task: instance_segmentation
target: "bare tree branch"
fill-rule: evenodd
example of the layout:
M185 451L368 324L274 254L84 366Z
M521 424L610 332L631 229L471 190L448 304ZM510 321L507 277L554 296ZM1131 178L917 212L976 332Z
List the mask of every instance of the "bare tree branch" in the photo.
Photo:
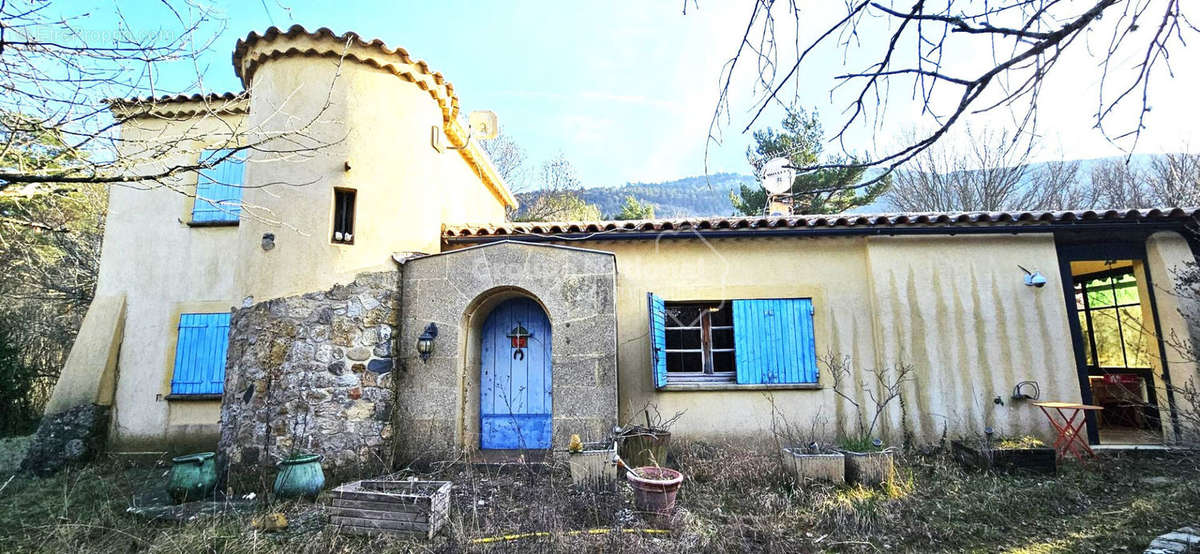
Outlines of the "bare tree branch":
M784 109L797 102L803 68L824 64L833 47L841 48L845 62L867 58L865 68L835 74L831 99L845 98L842 121L831 140L843 145L850 128L860 125L880 130L887 117L888 93L892 84L908 84L925 120L917 122L930 130L881 152L869 161L811 165L795 168L802 173L830 169L878 167L883 170L875 179L864 181L859 187L871 186L947 136L948 131L965 118L1001 109L1011 113L1014 134L1036 136L1041 91L1067 51L1081 51L1080 38L1093 31L1111 34L1096 74L1101 86L1095 125L1107 139L1133 151L1145 126L1151 80L1162 72L1171 75L1170 52L1187 46L1186 38L1197 32L1180 0L1090 0L1082 3L1059 0L918 0L902 3L898 0L845 1L845 13L830 25L812 30L793 1L759 0L749 10L746 32L720 75L720 91L710 124L708 144L719 144L731 117L730 92L736 85L769 92L753 101L747 121L737 124L744 134L757 125L768 107ZM777 76L778 50L758 50L749 46L777 41L776 11L788 14L795 37L813 37L803 49L797 47L788 72ZM951 61L946 52L991 52L989 63ZM743 57L756 58L758 70L746 84L742 84ZM1139 61L1131 69L1119 64L1129 53L1140 51ZM1116 127L1118 114L1136 114L1128 128ZM798 94L783 95L786 86L795 86ZM1149 22L1149 29L1139 32L1142 22Z

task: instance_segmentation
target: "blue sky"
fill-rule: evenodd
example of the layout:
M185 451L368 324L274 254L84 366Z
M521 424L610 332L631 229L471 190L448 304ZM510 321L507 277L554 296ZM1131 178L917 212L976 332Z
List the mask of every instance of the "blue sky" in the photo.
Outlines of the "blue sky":
M453 81L465 110L490 109L498 113L503 131L524 146L534 163L562 152L575 164L586 186L611 185L632 181L654 181L703 174L708 126L717 98L719 73L744 31L748 3L705 0L681 14L681 1L582 3L543 1L486 2L453 0L440 2L215 0L211 3L226 18L224 31L202 61L203 84L210 91L240 90L229 60L235 41L251 31L299 23L311 29L324 26L337 32L352 31L408 50ZM1042 157L1093 158L1121 153L1091 129L1095 101L1081 102L1095 88L1094 60L1084 53L1069 62L1044 96L1042 125L1048 147ZM1139 152L1176 151L1195 143L1190 92L1200 86L1194 71L1198 58L1194 48L1174 60L1182 70L1175 78L1158 80L1150 132ZM839 126L844 99L830 96L831 75L842 70L842 57L832 51L801 74L799 97L803 105L820 110L827 130ZM742 133L752 92L750 80L744 78L735 92L731 131L710 150L708 171L749 172L743 155L751 137ZM889 100L890 119L879 127L854 127L846 144L855 151L885 151L920 116L916 106L901 92ZM156 2L120 3L133 28L151 30L162 24L165 14ZM839 2L809 0L804 5L802 33L815 32L841 9ZM157 85L165 89L185 89L194 82L196 70L189 63L163 72ZM73 3L75 8L97 6L88 27L109 25L111 4L103 0L84 0ZM1003 114L995 114L976 123L1006 125ZM958 51L959 61L968 62L986 54ZM778 121L780 113L769 113L764 122Z

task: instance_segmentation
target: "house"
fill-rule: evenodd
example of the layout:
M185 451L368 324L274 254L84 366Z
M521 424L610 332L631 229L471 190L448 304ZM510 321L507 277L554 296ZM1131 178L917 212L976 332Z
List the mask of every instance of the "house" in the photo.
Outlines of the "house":
M246 36L233 53L234 70L246 88L241 94L180 96L113 101L133 170L150 176L173 164L213 163L213 168L164 176L156 186L112 189L97 294L47 410L43 428L57 428L75 410L92 410L104 424L109 448L119 451L213 450L234 467L264 467L297 450L319 453L334 468L395 455L561 450L572 433L597 439L640 417L647 403L667 415L684 411L673 430L680 437L715 439L767 437L778 417L827 437L856 433L881 385L912 368L897 385L903 396L883 409L876 434L888 440L924 442L984 432L1044 435L1051 429L1029 398L1107 403L1087 427L1091 443L1169 443L1182 432L1171 386L1196 378L1197 366L1168 347L1168 337L1192 337L1175 289L1175 274L1194 258L1188 227L1200 209L806 216L569 223L509 223L504 214L517 202L463 122L454 86L425 63L378 40L297 27Z

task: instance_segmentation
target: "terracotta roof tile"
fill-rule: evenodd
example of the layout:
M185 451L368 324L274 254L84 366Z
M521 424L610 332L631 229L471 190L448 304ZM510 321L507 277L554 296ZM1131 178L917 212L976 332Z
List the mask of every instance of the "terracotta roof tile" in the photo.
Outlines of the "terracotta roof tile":
M1169 222L1185 223L1200 216L1200 208L1157 208L1153 209L1105 210L1025 211L853 214L809 215L785 217L726 217L580 222L514 222L501 225L446 225L443 229L443 239L462 241L501 236L506 237L572 235L594 235L589 237L569 237L602 239L612 235L670 231L716 231L735 232L749 236L783 229L812 230L870 228L957 228L993 226L1003 224L1035 228L1058 224Z
M231 92L220 93L163 95L129 98L105 98L102 102L116 110L139 110L157 115L169 117L194 115L205 111L215 113L248 113L249 94L245 91L237 93ZM189 108L178 104L199 103L207 104L204 108Z

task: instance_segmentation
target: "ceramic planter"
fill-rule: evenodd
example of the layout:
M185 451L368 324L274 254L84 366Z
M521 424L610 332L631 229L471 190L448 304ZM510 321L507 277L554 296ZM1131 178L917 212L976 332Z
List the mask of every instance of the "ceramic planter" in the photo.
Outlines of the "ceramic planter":
M306 498L314 501L323 488L325 480L320 455L298 455L286 459L278 463L279 472L276 478L273 488L276 498Z
M205 452L176 457L172 459L172 466L169 472L167 486L167 492L176 504L208 498L213 494L217 479L213 452Z
M639 467L626 473L626 478L633 489L634 493L635 506L639 511L652 513L661 516L669 516L674 510L677 493L681 486L683 479L683 474L675 470L650 466L651 467Z
M577 485L596 488L609 488L615 484L617 476L617 467L614 461L616 450L613 445L605 443L584 443L582 451L568 453L568 462L573 482Z
M783 448L783 457L786 470L793 474L800 481L827 481L839 484L845 482L846 465L845 456L842 452L826 453L806 453L803 448Z
M863 452L843 451L845 467L845 477L846 481L870 486L879 485L888 481L893 477L894 467L893 452L889 450L875 452Z

